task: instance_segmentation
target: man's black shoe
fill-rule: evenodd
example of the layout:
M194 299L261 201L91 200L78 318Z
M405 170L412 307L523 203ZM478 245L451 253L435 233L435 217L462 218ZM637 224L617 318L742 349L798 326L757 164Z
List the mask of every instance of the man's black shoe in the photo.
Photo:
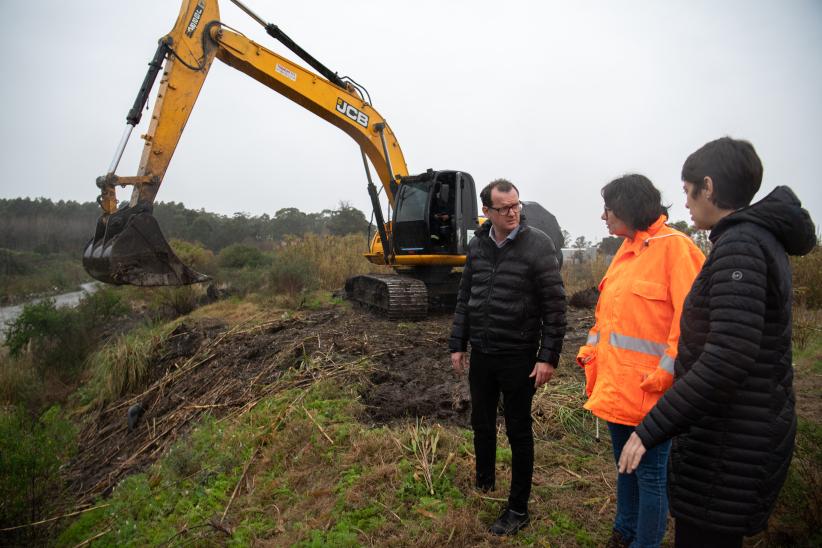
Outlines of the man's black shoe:
M506 535L512 535L516 533L521 529L528 525L529 521L529 517L527 512L523 513L517 512L507 508L491 526L488 531L493 534L501 536Z

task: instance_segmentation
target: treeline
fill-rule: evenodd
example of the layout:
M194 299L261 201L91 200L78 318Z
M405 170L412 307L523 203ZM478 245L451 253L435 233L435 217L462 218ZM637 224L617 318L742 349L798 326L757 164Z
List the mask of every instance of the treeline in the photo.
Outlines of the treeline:
M254 217L242 212L227 216L200 210L187 209L182 203L171 202L155 204L154 214L168 240L174 238L200 243L215 252L234 243L277 242L289 236L301 236L307 233L341 235L366 232L368 223L363 212L342 201L335 210L324 210L318 213L305 213L296 208L284 208L277 211L273 217L266 214ZM97 204L90 202L58 201L42 198L18 198L14 199L0 199L0 248L44 254L59 253L79 254L91 236L101 211Z

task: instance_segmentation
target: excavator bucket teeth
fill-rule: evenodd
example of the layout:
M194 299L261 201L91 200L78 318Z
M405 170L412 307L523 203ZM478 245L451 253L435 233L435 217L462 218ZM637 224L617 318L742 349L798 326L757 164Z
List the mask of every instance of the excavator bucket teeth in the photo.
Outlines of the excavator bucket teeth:
M144 211L135 211L131 208L124 208L106 218L102 217L98 221L95 235L86 246L83 256L83 264L87 272L96 279L106 283L122 285L127 284L139 286L177 286L209 281L209 277L193 270L181 262L164 238L157 222L151 213Z

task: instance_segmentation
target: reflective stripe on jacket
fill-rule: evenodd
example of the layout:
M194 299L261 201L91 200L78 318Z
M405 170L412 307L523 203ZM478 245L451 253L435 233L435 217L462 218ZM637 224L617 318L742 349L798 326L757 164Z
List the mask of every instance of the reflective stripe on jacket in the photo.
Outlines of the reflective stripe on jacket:
M599 286L600 294L596 309L596 322L589 335L586 345L580 348L576 361L585 368L587 401L585 407L604 420L625 425L636 426L672 384L679 334L679 322L684 300L705 259L704 255L688 236L665 225L666 216L661 216L645 231L637 231L633 240L624 239Z

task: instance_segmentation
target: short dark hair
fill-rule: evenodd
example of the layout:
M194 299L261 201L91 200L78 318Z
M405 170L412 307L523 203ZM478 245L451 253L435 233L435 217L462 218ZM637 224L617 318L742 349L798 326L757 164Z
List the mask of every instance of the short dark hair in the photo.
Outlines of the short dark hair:
M722 138L709 142L687 157L682 169L682 180L694 185L692 192L693 197L705 186L704 177L710 177L713 182L713 191L710 199L719 209L737 209L748 205L760 187L763 175L763 167L760 159L751 143L744 140L737 140L726 136Z
M660 215L668 216L668 208L661 203L661 194L647 177L639 174L627 174L610 182L602 188L601 193L605 203L605 207L609 209L632 230L645 230L658 219Z
M519 192L516 186L508 180L502 178L494 180L484 187L480 193L481 203L486 207L493 207L493 203L491 199L491 194L493 189L496 189L500 192L508 192L513 189L519 196Z

